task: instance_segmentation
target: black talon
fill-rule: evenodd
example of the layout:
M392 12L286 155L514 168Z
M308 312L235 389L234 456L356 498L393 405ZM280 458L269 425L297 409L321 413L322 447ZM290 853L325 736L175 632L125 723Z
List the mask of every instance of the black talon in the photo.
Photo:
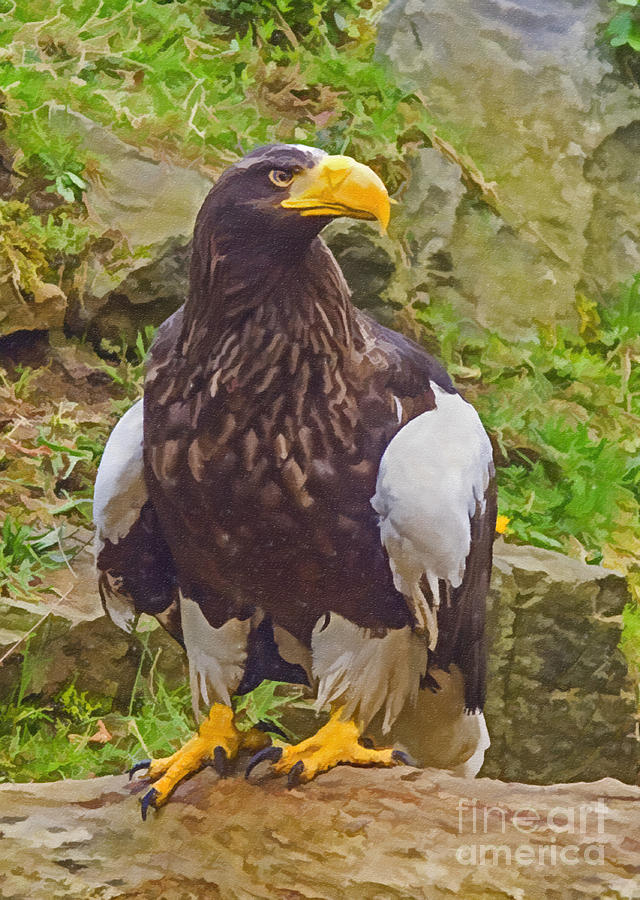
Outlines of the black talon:
M219 745L217 745L214 750L213 757L213 765L220 778L225 778L227 774L227 764L228 760L227 755L223 747Z
M151 765L151 759L145 759L135 764L128 770L129 780L130 782L135 773L144 769L149 769Z
M257 752L250 760L245 771L245 778L249 778L252 771L257 765L266 760L273 762L277 762L282 756L283 751L281 747L269 746Z
M286 741L290 741L288 735L279 726L272 722L267 720L261 720L255 724L255 728L263 732L269 732L277 735Z
M141 810L142 820L146 822L148 810L151 807L156 809L156 800L160 793L155 788L151 788L141 799L140 803L141 805Z
M392 759L397 760L401 762L405 765L417 768L418 767L414 760L405 752L397 749L392 751Z
M304 770L304 764L302 760L299 760L290 770L287 777L287 786L289 789L298 785L300 780L300 776Z

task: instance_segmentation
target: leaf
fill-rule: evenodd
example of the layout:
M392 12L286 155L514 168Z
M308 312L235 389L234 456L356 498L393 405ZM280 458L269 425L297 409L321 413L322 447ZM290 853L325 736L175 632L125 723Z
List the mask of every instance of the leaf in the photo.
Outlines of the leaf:
M47 191L55 191L66 200L69 202L74 202L76 198L73 190L66 185L64 178L64 176L58 176L55 181L55 187L47 188Z
M88 185L84 180L71 171L64 172L64 174L68 180L69 180L83 191L87 189Z
M340 31L344 31L347 29L348 23L346 19L336 11L334 14L334 20L337 27Z
M88 738L89 742L104 744L109 742L113 739L113 735L107 729L102 719L99 719L97 724L99 729L93 735Z
M605 33L613 47L620 47L626 45L630 46L633 50L640 51L640 24L631 11L624 11L615 15L609 24Z
M67 738L69 742L74 744L87 743L105 744L110 742L113 740L113 736L106 727L102 719L99 719L97 723L98 729L94 734L88 737L74 733L68 733Z

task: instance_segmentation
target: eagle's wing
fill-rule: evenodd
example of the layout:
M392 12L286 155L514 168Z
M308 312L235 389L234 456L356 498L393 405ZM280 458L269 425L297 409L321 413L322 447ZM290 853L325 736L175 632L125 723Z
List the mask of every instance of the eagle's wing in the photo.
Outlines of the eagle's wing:
M99 589L105 610L119 627L131 632L139 614L145 612L155 615L163 625L179 642L182 638L180 624L178 591L172 556L162 536L155 512L148 498L143 465L143 403L139 400L117 423L107 442L95 482L93 514L96 529L95 544L96 563L99 574Z
M381 460L373 506L380 518L381 538L387 552L396 587L407 599L418 627L428 633L432 660L445 669L452 661L460 667L465 678L465 704L468 710L481 709L484 698L485 664L484 631L485 600L488 587L495 522L494 469L490 442L475 410L460 395L431 382L436 406L410 420L392 439Z

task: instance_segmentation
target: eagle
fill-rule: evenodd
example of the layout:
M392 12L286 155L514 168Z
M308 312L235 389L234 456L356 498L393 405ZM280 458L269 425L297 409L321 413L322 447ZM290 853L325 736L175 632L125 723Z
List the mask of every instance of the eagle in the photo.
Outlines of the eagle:
M474 408L459 394L442 365L410 339L383 326L351 304L348 284L319 232L340 216L389 223L390 199L382 180L366 164L304 145L275 144L254 150L223 172L207 196L195 222L187 300L159 329L148 356L143 399L127 412L110 435L97 476L94 503L98 580L104 606L116 623L130 631L140 613L153 614L186 649L194 711L205 710L197 734L172 756L138 762L129 773L144 771L150 785L141 801L143 814L164 804L179 781L208 763L223 771L242 749L253 754L246 773L264 759L291 784L305 782L336 765L395 766L414 760L476 775L489 742L483 716L486 674L485 612L496 520L496 489L491 443ZM293 745L258 728L242 731L235 725L232 698L255 688L264 678L310 685L329 719L313 736Z

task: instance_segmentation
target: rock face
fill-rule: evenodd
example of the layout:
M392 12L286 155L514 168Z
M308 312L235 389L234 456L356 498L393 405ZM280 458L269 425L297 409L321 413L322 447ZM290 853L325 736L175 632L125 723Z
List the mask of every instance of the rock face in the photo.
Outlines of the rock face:
M592 780L610 775L634 784L640 769L640 745L634 734L635 704L624 658L618 648L622 610L627 599L626 579L598 566L590 566L544 549L505 544L501 539L496 544L489 613L490 673L486 715L492 742L481 773L493 777L544 784L560 781Z
M368 225L340 223L326 234L345 271L358 304L372 309L382 318L390 314L380 297L406 304L407 298L451 303L458 313L510 337L530 334L536 321L576 323L576 292L600 298L640 269L640 167L640 89L618 63L601 34L612 10L606 0L390 0L379 29L378 56L391 64L398 78L421 96L433 123L433 147L417 151L407 162L412 173L393 215L390 238L380 239ZM119 140L110 131L80 115L52 105L49 124L59 135L71 134L92 157L94 176L86 196L90 216L103 227L107 245L116 229L130 245L121 266L97 256L90 261L80 303L67 313L67 325L90 336L132 339L145 324L158 324L181 303L186 295L189 242L195 215L211 184L209 173L154 157ZM65 296L49 296L27 301L16 295L0 261L0 306L8 311L0 330L7 333L18 328L59 327L65 312Z
M187 295L190 248L194 218L184 222L185 233L170 238L154 247L151 259L146 261L138 268L132 268L118 284L101 298L93 301L94 309L90 319L89 336L94 340L106 337L117 342L123 335L130 345L134 344L138 333L148 326L156 326L170 316L184 301Z
M34 292L27 296L20 289L13 272L11 259L3 254L0 245L0 338L22 330L43 330L62 327L64 320L67 300L63 292L56 285L40 281L34 285Z
M50 115L50 125L60 136L72 135L80 148L92 157L94 175L85 196L86 206L93 221L103 228L107 241L111 233L120 232L125 236L130 252L122 267L105 266L96 255L90 262L84 287L83 309L70 314L81 331L89 321L93 322L93 336L106 336L116 340L123 334L132 341L145 324L158 324L184 301L187 272L188 248L196 215L211 186L211 180L195 168L156 158L120 140L107 129L80 114L53 106Z
M118 628L104 614L98 594L92 553L87 549L73 560L73 571L61 569L47 576L49 582L64 600L28 602L17 599L0 598L0 657L9 656L0 666L0 697L10 697L20 680L25 640L28 636L28 664L22 673L25 694L36 694L49 699L73 681L79 690L113 700L125 709L143 656L141 672L146 674L159 650L157 668L170 685L174 685L187 677L183 655L177 644L159 627L130 636Z
M343 900L408 900L556 898L566 900L640 897L640 790L609 779L591 784L563 785L546 788L492 781L458 779L427 769L359 770L343 767L322 776L308 786L288 791L281 780L249 783L238 777L220 781L209 768L178 787L171 802L142 824L135 797L144 787L115 776L82 782L0 786L0 823L2 855L0 894L7 900L57 900L61 898L131 898L155 900L255 900L259 898Z
M385 11L379 33L379 53L408 85L418 91L436 126L435 149L418 153L394 234L407 237L411 271L408 275L412 291L450 301L456 309L505 334L525 334L534 321L574 320L576 290L599 295L640 270L640 210L637 202L640 174L636 163L640 130L640 89L626 82L601 34L611 8L598 0L466 0L393 0ZM451 141L463 158L459 166L439 140ZM430 209L435 198L440 213L434 217Z

